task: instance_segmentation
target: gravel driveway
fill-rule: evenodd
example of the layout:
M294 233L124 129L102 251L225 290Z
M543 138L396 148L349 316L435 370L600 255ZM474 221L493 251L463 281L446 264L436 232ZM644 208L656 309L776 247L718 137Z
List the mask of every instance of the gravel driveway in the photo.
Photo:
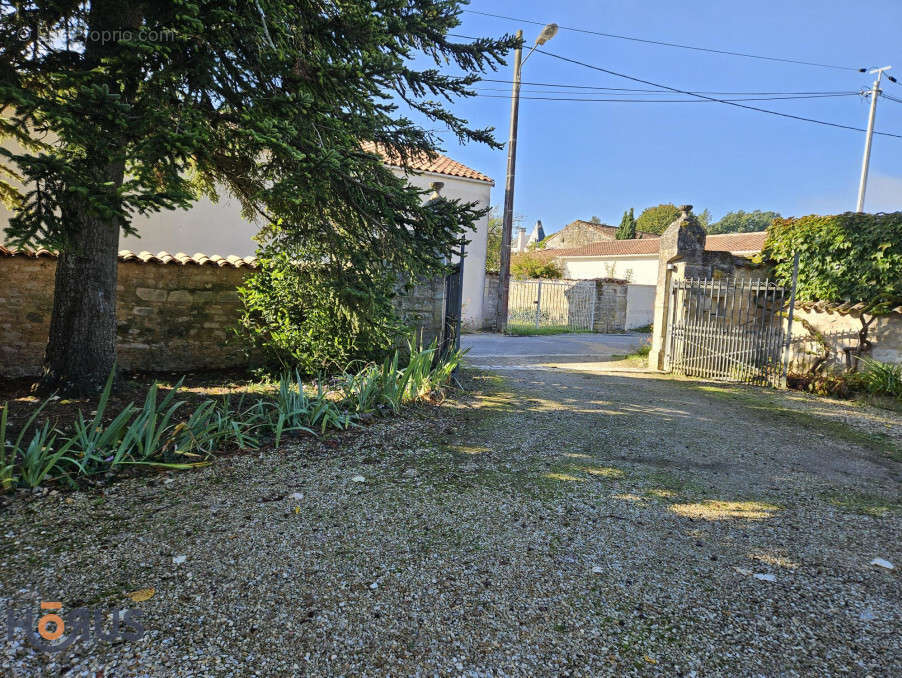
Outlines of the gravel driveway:
M224 459L203 470L120 482L104 490L15 500L3 510L0 573L4 601L36 608L39 600L62 601L64 612L78 605L140 609L147 632L139 641L83 641L60 653L36 653L18 630L0 657L6 675L200 676L381 675L553 676L646 675L749 676L902 675L902 520L899 414L754 389L715 387L642 374L601 374L571 366L522 368L466 377L469 394L323 441L303 441L281 450ZM153 587L150 599L132 603L126 593ZM877 557L895 563L894 571L869 564Z

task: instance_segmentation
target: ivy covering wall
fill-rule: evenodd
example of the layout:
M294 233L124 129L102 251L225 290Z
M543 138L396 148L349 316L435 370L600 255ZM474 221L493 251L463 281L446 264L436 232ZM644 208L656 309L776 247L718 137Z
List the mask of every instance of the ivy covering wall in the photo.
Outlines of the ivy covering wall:
M862 302L867 305L869 313L882 314L902 304L902 212L874 214L847 213L837 215L776 219L770 227L763 251L763 257L773 263L776 276L783 285L791 283L794 253L799 251L800 259L797 299L801 301Z

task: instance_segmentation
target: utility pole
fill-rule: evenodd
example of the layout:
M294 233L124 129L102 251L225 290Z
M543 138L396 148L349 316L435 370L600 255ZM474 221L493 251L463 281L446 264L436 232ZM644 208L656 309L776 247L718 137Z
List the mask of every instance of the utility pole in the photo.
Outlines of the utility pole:
M496 311L496 331L502 333L506 330L508 311L508 307L512 230L518 120L522 58L522 30L517 30L516 37L520 42L515 50L509 138L507 160L500 254L498 297Z
M525 59L522 59L522 30L517 30L516 37L521 41L515 50L508 150L502 229L497 306L496 311L496 331L502 333L507 329L508 305L514 197L518 118L522 65L539 45L543 45L557 33L558 25L553 23L545 26Z
M871 91L871 98L869 116L864 154L863 158L856 211L861 214L864 210L864 206L869 167L870 157L875 119L877 102L878 97L881 91L879 88L880 81L884 72L890 70L891 66L884 67L871 70L870 74L877 74Z

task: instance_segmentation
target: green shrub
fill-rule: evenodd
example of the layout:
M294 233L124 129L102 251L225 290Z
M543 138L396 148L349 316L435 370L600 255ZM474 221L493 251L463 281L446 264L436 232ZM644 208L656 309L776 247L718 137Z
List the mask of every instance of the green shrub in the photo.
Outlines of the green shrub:
M514 278L521 279L557 279L563 277L563 271L559 263L552 259L543 256L530 253L522 253L514 255L511 259L511 274Z
M283 254L261 256L259 268L238 291L244 305L239 333L255 356L261 359L269 372L276 374L299 372L305 375L340 371L353 361L369 361L382 358L407 331L392 304L400 288L397 279L386 273L362 271L349 266L337 268L317 263L296 263Z
M859 377L865 389L872 394L891 396L902 399L902 364L896 363L885 363L865 358L859 359L865 368L859 372Z

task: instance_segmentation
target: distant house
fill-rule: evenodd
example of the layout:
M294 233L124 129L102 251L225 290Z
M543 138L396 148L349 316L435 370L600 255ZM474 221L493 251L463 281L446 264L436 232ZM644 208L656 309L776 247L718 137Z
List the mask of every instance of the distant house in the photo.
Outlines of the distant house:
M616 240L617 227L583 220L575 220L557 232L548 237L544 245L544 249L564 249L575 248L596 243ZM654 234L643 232L637 232L637 239L651 239L659 237Z
M523 227L519 227L516 239L514 241L511 248L513 253L522 253L528 251L533 244L540 242L546 238L541 220L538 220L529 236L526 235L526 229Z
M656 285L658 276L658 237L649 237L640 239L624 240L603 240L579 247L560 249L545 249L540 251L542 256L556 260L562 265L565 279L588 279L609 277L627 279L633 284ZM708 235L704 248L709 251L725 251L741 256L749 257L761 252L767 232L760 232Z

